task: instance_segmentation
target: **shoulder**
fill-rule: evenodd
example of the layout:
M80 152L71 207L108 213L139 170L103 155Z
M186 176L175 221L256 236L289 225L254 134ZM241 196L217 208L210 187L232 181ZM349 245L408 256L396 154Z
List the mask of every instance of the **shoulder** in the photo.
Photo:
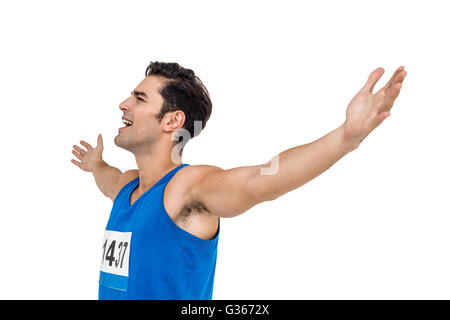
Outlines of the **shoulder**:
M139 176L138 172L140 172L136 169L131 169L133 170L128 170L123 173L122 174L119 179L118 188L119 191L127 184Z
M206 177L214 174L219 173L225 170L217 166L207 165L190 165L182 168L180 171L184 171L180 174L180 178L184 180L186 184L190 186L194 185Z
M116 178L113 183L112 181L111 184L112 184L111 188L113 188L113 192L112 194L108 196L112 201L115 201L115 199L120 192L123 188L126 185L133 180L138 177L138 170L136 169L132 169L134 170L130 170L126 171L120 175L118 179Z
M188 170L191 172L201 173L202 172L218 171L222 171L223 169L217 166L209 165L201 164L203 165L189 165L183 168Z
M208 177L226 171L220 167L209 165L188 165L179 170L179 174L176 174L174 178L173 185L176 185L183 189L185 195L189 198L189 195L191 195L193 190L201 184L204 179Z
M224 171L222 168L216 166L208 165L187 165L179 170L174 176L169 183L170 185L175 186L179 189L184 191L186 193L193 187L206 177L209 175L219 172Z
M196 199L195 194L197 187L204 179L206 177L213 174L224 171L222 168L210 165L189 165L180 169L169 182L166 187L166 193L171 199L175 198L179 204L177 209L193 203L198 203L200 199Z
M223 170L219 167L204 165L190 165L181 168L167 184L163 193L163 200L164 206L169 216L179 227L192 234L198 237L209 240L213 238L217 231L218 217L211 212L204 204L196 198L192 196L192 191L202 178L209 173Z

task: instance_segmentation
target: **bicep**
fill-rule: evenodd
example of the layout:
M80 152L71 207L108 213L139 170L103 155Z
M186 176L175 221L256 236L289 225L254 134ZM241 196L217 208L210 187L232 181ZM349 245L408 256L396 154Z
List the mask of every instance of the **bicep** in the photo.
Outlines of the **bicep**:
M222 217L233 217L241 214L257 204L264 201L258 195L257 188L254 184L255 176L259 174L260 170L260 166L247 166L234 168L225 170L212 166L205 170L193 184L192 195L193 200L197 200L204 204L208 210L214 215Z

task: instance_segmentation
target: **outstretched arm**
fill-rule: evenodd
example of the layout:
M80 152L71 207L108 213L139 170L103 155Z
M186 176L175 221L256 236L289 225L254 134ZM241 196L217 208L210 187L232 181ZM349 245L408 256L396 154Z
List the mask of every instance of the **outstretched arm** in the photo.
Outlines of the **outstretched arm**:
M289 149L274 157L270 162L260 165L235 168L228 170L212 167L204 172L192 185L190 196L190 200L202 202L213 214L223 217L231 217L242 213L258 203L275 199L280 196L301 186L324 172L346 154L356 149L365 138L389 116L389 112L400 91L402 82L406 75L403 66L398 68L386 85L375 94L372 93L374 87L384 72L383 68L378 68L371 73L365 85L353 98L347 108L346 115L346 121L336 129L316 141Z
M123 186L132 179L137 176L137 170L130 170L123 173L117 168L109 165L102 159L103 148L103 142L101 134L99 134L96 147L94 148L88 143L82 140L79 143L87 149L85 150L74 144L72 152L80 161L77 161L71 158L71 162L86 172L92 172L97 186L104 195L114 201L115 197Z

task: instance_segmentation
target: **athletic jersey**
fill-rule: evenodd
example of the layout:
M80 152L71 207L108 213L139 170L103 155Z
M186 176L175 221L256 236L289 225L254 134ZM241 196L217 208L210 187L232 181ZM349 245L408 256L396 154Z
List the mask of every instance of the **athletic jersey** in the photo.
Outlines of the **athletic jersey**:
M211 240L204 240L182 229L174 223L165 209L163 202L163 193L167 184L179 169L189 164L182 164L168 173L130 205L130 197L132 193L139 185L139 176L123 187L115 198L102 245L102 255L99 285L99 300L128 299L138 300L145 299L170 299L199 300L212 299L213 286L216 262L218 238L220 229L220 219L216 236Z

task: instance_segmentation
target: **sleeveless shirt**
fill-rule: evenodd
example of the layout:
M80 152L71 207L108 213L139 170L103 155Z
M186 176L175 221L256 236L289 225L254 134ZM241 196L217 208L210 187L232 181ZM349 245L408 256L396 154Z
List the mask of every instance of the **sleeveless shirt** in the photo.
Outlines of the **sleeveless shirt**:
M145 299L166 299L201 300L212 299L213 286L217 254L217 247L220 228L220 217L216 236L211 240L202 239L180 228L171 218L164 207L163 196L166 185L179 169L189 164L182 164L168 173L143 194L130 206L131 193L139 186L139 177L131 181L122 188L114 200L112 210L106 228L105 235L102 245L102 254L99 284L99 300L129 299L138 300Z

